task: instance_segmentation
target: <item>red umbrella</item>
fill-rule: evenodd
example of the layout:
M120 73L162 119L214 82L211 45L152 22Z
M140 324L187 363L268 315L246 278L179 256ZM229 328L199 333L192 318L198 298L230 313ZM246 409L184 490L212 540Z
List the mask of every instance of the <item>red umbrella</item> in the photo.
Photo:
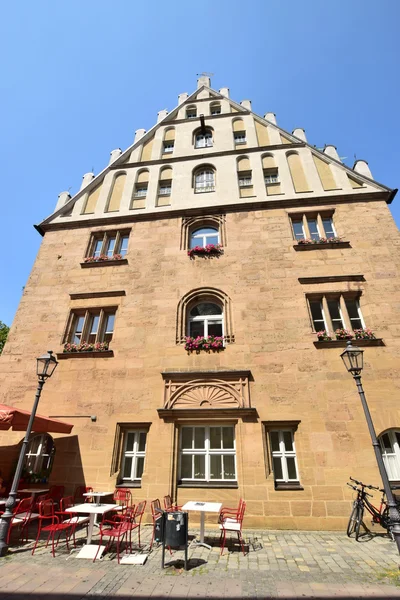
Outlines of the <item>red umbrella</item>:
M6 430L11 429L15 431L24 431L26 430L31 413L20 409L1 404L0 405L0 430ZM32 430L36 432L45 433L71 433L73 425L66 423L40 415L36 415L33 422Z

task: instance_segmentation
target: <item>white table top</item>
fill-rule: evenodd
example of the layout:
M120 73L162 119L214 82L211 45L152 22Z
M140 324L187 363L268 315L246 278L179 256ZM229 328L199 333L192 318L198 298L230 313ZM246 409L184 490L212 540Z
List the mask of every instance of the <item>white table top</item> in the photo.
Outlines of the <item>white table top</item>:
M115 492L98 492L92 491L94 492L89 492L81 494L84 496L91 497L95 496L96 497L111 495Z
M192 511L207 512L220 512L223 503L206 502L194 501L188 501L183 507L182 505L182 510Z
M28 488L24 489L20 489L17 491L24 493L34 493L36 494L41 493L45 493L49 491L49 488L43 489L31 488Z
M65 512L77 513L92 514L103 514L112 510L120 511L123 507L119 505L115 504L102 504L98 505L89 503L83 503L85 504L80 504L66 509Z

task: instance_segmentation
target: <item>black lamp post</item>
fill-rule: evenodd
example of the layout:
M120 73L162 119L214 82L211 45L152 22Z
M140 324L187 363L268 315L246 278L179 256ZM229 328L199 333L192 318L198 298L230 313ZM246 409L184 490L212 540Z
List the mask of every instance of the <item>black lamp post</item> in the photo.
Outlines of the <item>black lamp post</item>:
M5 511L1 517L0 524L0 556L5 556L8 550L8 546L7 539L13 513L13 509L16 503L17 491L21 476L28 444L41 393L44 383L53 373L58 363L51 350L48 353L37 358L37 367L38 385L32 410L23 442L21 448L17 465L11 489L5 507Z
M358 347L354 346L348 340L347 346L341 356L346 368L355 380L360 397L370 434L379 470L386 496L389 515L390 528L396 542L399 553L400 555L400 515L390 485L386 469L384 463L369 409L363 389L361 381L361 374L363 367L363 350Z

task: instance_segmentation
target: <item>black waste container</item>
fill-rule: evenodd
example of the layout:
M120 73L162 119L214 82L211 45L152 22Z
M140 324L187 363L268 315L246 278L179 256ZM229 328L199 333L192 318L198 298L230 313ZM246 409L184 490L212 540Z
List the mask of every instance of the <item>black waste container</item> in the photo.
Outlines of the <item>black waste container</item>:
M188 513L179 511L165 513L165 546L176 547L184 546L187 544L188 534Z

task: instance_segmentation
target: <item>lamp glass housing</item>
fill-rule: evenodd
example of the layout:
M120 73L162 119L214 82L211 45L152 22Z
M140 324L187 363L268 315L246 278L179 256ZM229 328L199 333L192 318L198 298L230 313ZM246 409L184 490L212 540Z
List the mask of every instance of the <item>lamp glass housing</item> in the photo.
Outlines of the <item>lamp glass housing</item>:
M54 356L52 351L48 351L47 353L37 358L37 376L45 379L50 378L58 364L58 362Z
M351 341L347 341L347 347L341 355L344 364L348 372L354 375L359 375L363 368L363 350L356 346L352 346Z

